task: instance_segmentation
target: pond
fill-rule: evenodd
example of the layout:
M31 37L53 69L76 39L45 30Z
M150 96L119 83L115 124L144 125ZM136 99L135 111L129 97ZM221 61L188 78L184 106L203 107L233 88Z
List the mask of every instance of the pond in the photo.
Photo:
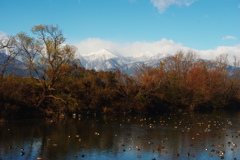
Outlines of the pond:
M181 112L172 114L165 114L156 116L144 115L87 115L79 115L75 118L53 119L39 119L17 120L0 120L0 160L34 160L42 158L44 160L73 160L77 159L104 160L130 160L138 159L147 160L164 159L168 160L187 159L206 160L225 159L229 160L240 159L240 112L215 111L210 113Z

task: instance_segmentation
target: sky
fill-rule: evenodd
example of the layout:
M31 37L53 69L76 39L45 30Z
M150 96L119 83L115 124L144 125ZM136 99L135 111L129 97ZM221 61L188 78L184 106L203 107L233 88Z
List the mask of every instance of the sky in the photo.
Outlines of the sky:
M86 54L103 49L107 49L113 52L126 56L142 54L147 52L160 53L167 53L174 54L181 50L186 51L191 50L195 52L202 58L210 59L220 54L226 54L240 56L240 0L0 0L0 13L1 17L0 30L0 34L14 35L22 31L30 34L31 28L35 25L43 24L52 25L58 25L63 31L64 36L67 38L66 43L77 46L79 54Z

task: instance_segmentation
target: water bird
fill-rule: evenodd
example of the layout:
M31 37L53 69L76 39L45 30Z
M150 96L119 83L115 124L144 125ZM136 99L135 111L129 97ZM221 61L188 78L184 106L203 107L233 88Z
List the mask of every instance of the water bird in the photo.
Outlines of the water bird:
M238 146L236 144L232 142L232 144L235 148L236 147Z
M212 154L208 154L210 158L211 157L214 156Z
M218 145L219 148L223 147L225 145L221 144L223 145Z
M99 132L95 132L95 135L100 135L100 133Z
M148 142L149 145L154 143L152 142Z
M22 156L26 153L23 151L21 151L20 154Z

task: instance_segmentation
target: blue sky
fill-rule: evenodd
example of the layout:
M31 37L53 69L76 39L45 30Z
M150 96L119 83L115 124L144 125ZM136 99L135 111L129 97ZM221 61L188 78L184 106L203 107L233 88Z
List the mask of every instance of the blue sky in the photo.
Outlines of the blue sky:
M49 24L58 25L63 31L68 43L78 46L81 53L93 51L103 48L124 52L121 48L132 50L134 52L132 47L136 47L135 54L139 52L150 50L155 47L155 50L163 48L166 46L178 49L190 49L200 51L200 54L218 54L227 52L240 53L240 16L240 0L0 0L0 9L1 19L0 32L12 35L16 34L22 31L29 33L32 26L40 24ZM138 46L144 47L141 51L137 50ZM124 54L130 54L129 51ZM224 52L219 51L221 48Z

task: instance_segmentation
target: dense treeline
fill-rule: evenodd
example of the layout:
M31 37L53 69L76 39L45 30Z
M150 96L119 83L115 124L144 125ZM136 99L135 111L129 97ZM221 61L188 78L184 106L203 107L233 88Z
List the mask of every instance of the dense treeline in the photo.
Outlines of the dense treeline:
M63 44L65 39L57 26L41 25L32 27L32 33L36 35L36 38L30 37L24 32L12 37L5 37L0 40L0 49L7 51L6 57L2 58L0 69L1 73L0 82L0 110L1 116L50 116L85 112L92 113L120 113L149 112L159 113L168 110L173 110L186 109L191 110L221 108L237 108L240 98L240 77L239 62L235 57L233 60L233 65L229 66L228 55L222 55L218 57L213 61L205 61L197 57L197 55L191 52L186 53L180 52L161 61L157 68L146 67L142 66L134 75L130 75L123 73L118 69L114 71L103 71L97 72L93 70L84 70L74 57L76 47ZM24 66L27 76L21 77L6 72L9 65L15 63L15 57L20 57L24 62Z

